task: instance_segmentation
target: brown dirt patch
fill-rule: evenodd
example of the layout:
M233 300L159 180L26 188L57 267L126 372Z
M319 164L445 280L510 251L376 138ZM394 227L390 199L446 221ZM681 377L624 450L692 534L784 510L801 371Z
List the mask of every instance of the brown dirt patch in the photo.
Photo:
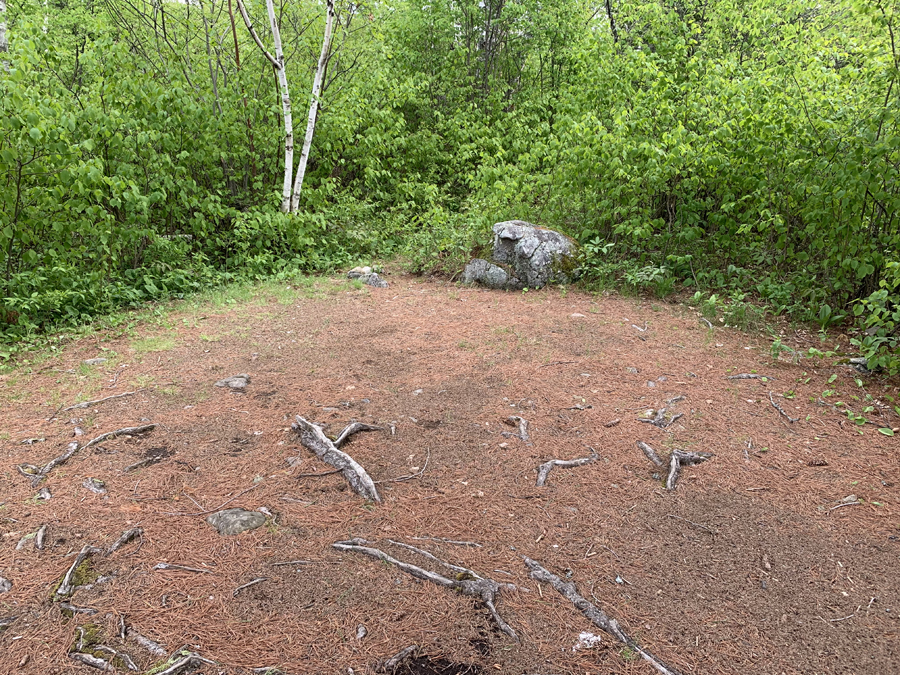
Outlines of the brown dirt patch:
M648 649L685 673L888 673L900 665L900 611L897 441L877 432L899 421L884 403L897 387L841 367L818 361L772 363L767 341L728 329L708 330L690 309L645 301L558 291L501 293L395 276L389 289L365 290L325 280L295 290L263 286L250 301L171 312L160 326L144 326L137 337L98 335L73 343L41 368L3 376L0 574L14 583L0 598L0 615L19 617L0 636L0 671L44 674L90 671L66 658L79 626L96 623L104 643L127 652L146 670L157 660L132 642L117 639L118 619L172 651L186 645L222 665L202 672L239 673L274 665L288 673L365 672L411 643L422 648L409 673L648 673L649 666L609 639L593 649L571 650L581 632L600 632L558 594L528 578L520 557L525 554L572 581ZM365 557L336 552L330 544L353 537L366 538L396 557L440 571L386 540L402 540L495 579L529 589L501 594L498 611L520 635L519 643L498 632L483 606ZM364 504L338 475L298 478L327 470L288 428L295 413L326 425L333 435L353 418L395 430L357 435L345 448L379 482L426 469L418 480L382 483L383 505ZM145 536L109 556L94 556L90 573L111 579L75 593L70 602L98 613L67 618L49 595L85 542L105 548L136 524ZM44 480L53 497L45 503L14 467L22 461L40 466L61 453L78 425L86 438L149 421L160 425L146 436L111 440L78 453ZM664 491L658 470L635 447L639 439L666 455L671 446L716 454L710 462L686 469L675 492ZM225 505L272 512L268 525L235 537L221 537L197 514ZM545 488L534 487L536 466L547 459L584 457L593 446L602 460L578 468L553 470ZM636 419L678 394L683 417L664 431ZM63 405L141 388L135 395L46 419ZM826 391L868 417L878 424L856 425L837 409L817 403ZM244 394L215 387L214 381L241 372L252 376ZM528 419L533 446L508 435L510 414ZM15 545L42 524L48 524L48 546ZM789 423L768 403L767 392L794 396L776 399L799 422ZM104 480L109 494L97 496L81 486L87 476ZM209 570L207 574L152 569L160 561ZM725 380L728 374L757 371L776 380ZM126 474L121 469L148 457L160 461ZM476 541L479 549L414 537ZM106 354L107 364L85 368L81 361ZM268 579L233 595L235 588L259 576ZM861 504L832 509L853 493Z

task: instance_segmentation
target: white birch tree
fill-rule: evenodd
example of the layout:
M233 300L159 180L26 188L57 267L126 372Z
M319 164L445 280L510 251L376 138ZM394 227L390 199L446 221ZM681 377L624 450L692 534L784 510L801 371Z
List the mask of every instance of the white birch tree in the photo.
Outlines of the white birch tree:
M334 0L326 0L326 23L322 47L313 83L307 126L296 175L291 203L291 211L296 212L299 207L299 199L305 175L309 154L314 134L320 97L324 75L328 62L335 17Z
M9 63L6 57L9 50L9 46L6 33L6 15L7 11L6 6L6 0L0 0L0 66L5 71L9 71Z
M275 48L274 56L266 49L253 26L243 0L237 0L239 10L247 28L256 43L265 56L272 64L276 71L281 92L285 133L285 157L281 209L285 213L290 212L294 149L291 107L280 33L277 22L273 0L266 0L267 10Z

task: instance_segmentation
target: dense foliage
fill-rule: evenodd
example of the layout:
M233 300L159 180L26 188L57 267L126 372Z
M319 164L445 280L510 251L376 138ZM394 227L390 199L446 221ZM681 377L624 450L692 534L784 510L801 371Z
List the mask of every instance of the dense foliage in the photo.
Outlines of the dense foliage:
M277 79L230 1L23 0L8 9L9 67L0 70L0 250L3 330L10 338L154 298L177 295L236 276L330 267L400 253L417 269L454 271L487 240L492 221L517 217L565 231L582 241L584 279L619 282L664 294L683 285L734 299L750 298L823 327L853 319L868 330L859 345L874 363L900 370L900 223L898 105L900 101L897 2L869 0L558 0L443 0L341 5L299 215L277 211L284 137ZM310 0L289 0L278 8L296 121L303 116L322 39L324 4ZM269 39L263 1L245 3L263 42Z

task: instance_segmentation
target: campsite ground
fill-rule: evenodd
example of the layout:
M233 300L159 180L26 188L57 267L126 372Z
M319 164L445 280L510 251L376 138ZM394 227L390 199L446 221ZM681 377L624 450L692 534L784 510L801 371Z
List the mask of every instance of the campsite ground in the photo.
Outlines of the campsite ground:
M0 573L13 587L0 597L0 617L16 617L0 630L0 671L49 674L93 671L68 656L81 638L83 652L102 644L128 654L143 672L166 660L119 636L122 625L158 643L170 654L182 646L218 663L199 673L241 673L272 665L287 673L365 673L410 644L420 648L398 673L651 673L651 665L596 627L552 586L530 579L522 556L536 560L606 612L641 646L680 673L889 673L900 667L900 454L889 430L900 425L887 396L898 396L895 384L822 359L773 360L769 339L724 327L708 328L688 306L558 289L507 294L397 275L384 290L331 279L230 289L202 302L183 302L131 330L97 331L39 362L1 376ZM501 589L496 608L519 639L502 634L483 603L358 553L337 551L333 542L362 537L391 556L454 577L455 573L391 540L413 545L518 590ZM312 476L332 469L303 447L291 423L297 413L336 434L353 419L384 428L357 435L343 447L378 483L381 505L359 498L340 474ZM106 550L124 531L137 526L143 534L113 553L90 555L78 574L93 586L78 590L67 602L96 612L67 616L52 594L85 543ZM82 448L35 487L16 465L44 465L74 441L152 422L154 430ZM266 525L235 537L221 537L205 520L207 512L234 507L268 510ZM714 454L710 461L684 468L675 491L665 490L666 471L647 460L635 442L646 441L665 461L673 448ZM575 468L554 468L544 487L535 487L536 467L547 460L587 457L594 449L599 459ZM242 372L251 377L244 393L213 386L217 380ZM663 429L640 419L662 407L679 418ZM785 345L818 346L817 337L785 330ZM61 408L126 392L131 395L64 412ZM511 415L528 420L529 442L517 436ZM603 636L595 646L573 649L585 631ZM43 550L24 537L47 525ZM87 477L104 481L106 495L84 488ZM154 569L161 562L200 571ZM141 458L161 460L124 473ZM42 486L51 490L49 501L35 497ZM726 379L741 373L767 379Z

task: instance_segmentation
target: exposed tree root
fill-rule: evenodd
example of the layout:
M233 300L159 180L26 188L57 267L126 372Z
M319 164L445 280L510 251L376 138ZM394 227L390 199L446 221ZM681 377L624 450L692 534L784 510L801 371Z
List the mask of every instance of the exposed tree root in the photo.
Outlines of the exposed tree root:
M674 449L671 454L669 461L669 472L666 481L666 489L671 491L677 487L677 482L682 466L698 464L709 459L711 455L704 453L695 453Z
M573 582L565 582L532 559L525 557L524 561L530 572L530 576L537 581L548 583L569 601L597 626L620 642L638 654L663 675L679 675L678 671L668 666L640 646L620 628L617 622L578 593L577 588Z
M217 666L216 662L210 660L202 657L195 653L181 650L168 661L172 664L160 671L156 671L155 675L178 675L190 669L204 665L208 665ZM176 661L176 656L180 657Z
M19 464L16 469L31 481L32 486L35 487L48 475L50 471L68 461L75 453L107 440L123 435L134 435L146 432L155 428L156 424L150 424L136 427L127 427L103 434L91 440L82 446L76 441L71 442L66 448L65 452L52 460L42 467L38 467L28 464Z
M351 457L339 449L333 441L327 437L321 427L306 420L298 415L295 423L291 425L300 435L301 443L316 454L321 460L339 470L355 492L364 498L377 502L381 501L374 482L364 468ZM372 430L378 428L355 423L348 426L337 439L343 444L356 431Z
M54 593L54 599L60 599L67 598L73 594L75 587L72 582L77 568L86 560L89 555L101 553L101 550L90 545L86 544L81 550L65 575Z
M105 555L109 555L111 554L138 536L141 540L141 546L143 542L143 529L140 527L136 527L125 531L107 550Z
M464 570L453 580L409 563L402 562L378 549L367 546L368 542L362 538L338 542L332 545L337 550L361 553L396 566L410 575L459 592L467 596L481 599L502 632L517 640L517 634L500 616L496 608L495 603L499 591L504 588L515 589L516 587L510 584L500 584L490 579L482 578L470 570L450 565L439 560L438 562L452 569ZM408 545L401 546L425 555L431 559L438 560L432 555Z
M144 390L140 388L139 390L117 394L106 397L100 399L82 402L62 409L58 412L66 412L71 410L87 408L110 400L131 396Z
M518 427L518 434L514 434L527 444L532 445L528 431L529 424L527 420L519 416L511 416L507 418L507 422Z
M376 672L383 673L390 675L394 673L403 663L413 656L418 649L418 645L410 645L385 661L380 665L376 667Z
M771 392L769 392L768 395L772 406L776 408L776 410L790 422L793 423L799 421L799 418L794 418L790 417L784 409L775 401Z
M131 639L140 646L155 656L160 657L166 656L167 652L161 645L137 632L132 628L127 628L125 632L127 637Z
M334 441L334 446L339 449L353 435L359 432L368 431L376 431L383 430L383 427L376 426L358 422L353 422L345 427L344 429Z
M157 563L152 569L166 571L166 570L177 571L184 571L188 572L212 574L215 573L211 570L195 568L174 564L162 563Z
M69 657L73 660L102 671L114 672L115 668L107 661L89 654L77 652L70 652Z
M541 464L538 468L538 475L536 483L536 487L543 487L545 484L550 472L554 467L569 468L580 466L591 463L599 459L599 456L593 448L589 448L591 452L591 456L572 460L561 460L555 459Z
M733 380L760 379L761 380L774 380L775 378L768 376L760 375L758 374L746 373L739 374L728 376L724 379Z
M425 537L411 537L415 540L428 541L432 541L454 545L473 547L482 547L482 544L476 542L468 541L453 540L444 538L427 536Z
M666 464L649 445L641 441L637 441L637 445L643 453L651 462L660 467L664 466Z

